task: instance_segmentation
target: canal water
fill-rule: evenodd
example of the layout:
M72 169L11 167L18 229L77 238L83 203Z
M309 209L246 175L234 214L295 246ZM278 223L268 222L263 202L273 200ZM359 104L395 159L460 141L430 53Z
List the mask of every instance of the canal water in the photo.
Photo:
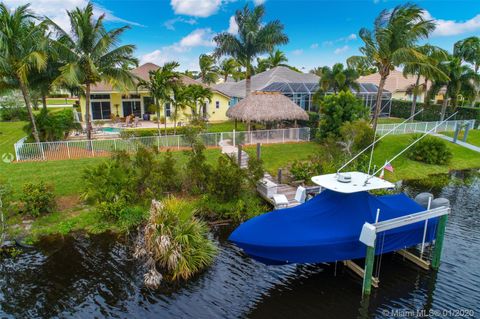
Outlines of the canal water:
M384 318L408 316L410 311L423 310L435 317L442 317L442 311L462 311L467 316L480 318L480 179L478 173L469 171L442 175L420 181L412 181L399 186L408 194L413 196L422 191L431 191L434 195L449 198L453 208L447 227L442 263L439 272L421 270L393 253L382 257L380 271L380 286L367 301L361 299L361 280L339 265L304 265L266 266L250 259L225 239L232 230L223 228L215 231L215 239L221 249L212 267L186 284L164 287L159 291L144 289L141 266L132 258L130 247L131 240L128 236L120 237L107 234L91 236L76 236L49 238L42 241L37 248L14 258L3 258L0 262L0 317L12 318L59 317L91 318L95 317L144 318Z

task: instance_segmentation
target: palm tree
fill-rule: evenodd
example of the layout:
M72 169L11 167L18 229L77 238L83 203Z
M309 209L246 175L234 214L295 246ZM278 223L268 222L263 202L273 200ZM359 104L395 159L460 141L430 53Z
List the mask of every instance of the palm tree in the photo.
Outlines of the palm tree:
M224 82L228 81L228 76L233 76L237 70L239 66L238 62L234 59L232 58L228 58L223 60L220 64L219 68L219 74L223 76Z
M133 57L135 45L128 45L118 46L121 35L130 27L126 26L107 31L104 26L105 14L101 15L98 19L94 19L94 9L92 3L88 3L85 8L77 8L71 11L67 11L69 17L72 33L68 33L50 19L46 19L57 33L56 47L61 57L67 62L61 68L61 73L58 82L68 85L82 85L86 99L86 111L87 137L91 140L90 96L91 86L101 82L106 82L127 92L131 88L135 86L135 78L129 70L133 66L139 65L137 59Z
M376 72L376 68L367 60L362 57L355 56L351 56L353 57L349 57L346 61L348 69L349 68L355 70L358 74L360 76L364 76L372 74Z
M31 121L32 135L38 144L40 141L31 105L29 89L29 77L35 71L39 72L45 69L47 62L46 43L46 39L45 35L46 27L44 23L36 24L36 18L29 9L29 5L20 6L11 12L3 3L0 3L0 77L1 87L16 87L20 89Z
M474 69L474 72L478 74L480 67L480 37L473 36L459 41L455 43L454 48L454 55L455 55L461 58L466 62L471 63ZM474 106L476 98L479 92L478 89L479 83L477 83L477 88L475 91L475 97L473 100L472 106Z
M413 96L411 111L412 122L413 120L413 116L416 112L417 96L426 91L428 80L434 78L445 81L448 80L447 75L437 66L443 61L445 61L448 56L448 52L436 46L427 44L417 47L417 51L423 53L427 58L427 60L416 63L411 63L404 65L403 74L406 78L409 74L416 77L415 83L411 88ZM422 75L424 78L424 83L420 84L420 79Z
M179 116L178 111L184 111L186 107L188 107L190 100L189 87L182 84L178 84L180 85L176 85L173 89L173 104L174 108L173 111L173 115L172 117L174 121L174 135L176 135L176 130L178 118Z
M165 105L167 103L173 104L174 100L173 99L174 91L179 85L180 77L180 73L174 69L179 68L179 62L166 62L163 66L154 71L149 71L149 81L142 80L141 79L136 87L145 89L149 91L151 96L154 100L154 104L156 108L157 118L157 123L158 135L161 136L160 125L160 114L162 108L161 105ZM167 134L166 127L166 113L165 116L165 134Z
M235 14L235 20L238 26L238 36L224 31L213 38L217 45L215 52L216 57L229 55L236 59L245 69L246 89L246 96L250 94L251 90L251 76L253 71L252 61L259 55L271 52L275 46L288 43L288 37L283 31L284 27L278 19L264 24L262 20L265 14L265 7L260 5L251 10L247 4L242 10L237 10Z
M199 76L202 82L209 85L212 84L216 83L218 79L218 69L216 65L215 64L215 58L210 55L205 54L201 54L199 57L199 61L200 71Z
M434 30L435 26L434 22L425 19L423 10L417 6L412 4L397 5L393 10L383 10L375 20L373 32L363 27L359 32L360 38L364 41L364 46L359 49L364 57L357 57L354 59L364 59L376 67L380 75L375 110L373 118L373 129L375 130L377 125L378 119L381 109L381 103L384 87L391 70L399 66L404 66L410 63L420 63L429 60L425 55L418 51L416 44L419 39L426 38Z
M192 115L193 122L201 120L201 110L198 106L202 107L207 99L211 103L212 93L210 88L203 86L199 84L192 84L187 86L187 90L184 94L186 95L185 99L188 101L187 104L190 107Z
M342 63L335 63L332 68L326 66L319 68L314 69L314 74L320 76L319 85L319 90L323 93L332 90L336 94L341 91L350 91L351 88L358 90L359 86L357 80L359 76L355 70L349 68L345 69Z
M258 73L266 71L266 70L274 68L278 66L282 66L291 67L283 62L288 62L288 60L284 52L281 51L277 49L271 52L270 52L268 57L263 59L257 59L257 71Z
M452 106L456 107L457 105L458 97L461 95L469 97L475 97L475 85L480 79L480 75L467 65L463 64L461 58L452 54L447 60L439 65L439 67L447 76L447 80L440 78L434 78L433 84L428 96L433 96L440 91L441 88L445 87L445 92L442 105L441 116L441 120L445 119L446 110L449 98Z

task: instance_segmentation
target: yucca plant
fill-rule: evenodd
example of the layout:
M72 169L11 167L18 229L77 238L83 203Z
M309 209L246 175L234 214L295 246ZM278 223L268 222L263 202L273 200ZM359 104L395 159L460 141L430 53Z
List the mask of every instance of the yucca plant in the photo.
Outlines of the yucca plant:
M134 256L145 260L145 264L148 270L144 277L144 284L150 288L158 288L164 278L170 281L187 280L204 269L211 264L217 251L216 247L208 237L208 229L206 224L195 217L195 210L190 203L176 198L171 197L160 201L152 200L150 211L150 216L144 229L144 233L139 237Z

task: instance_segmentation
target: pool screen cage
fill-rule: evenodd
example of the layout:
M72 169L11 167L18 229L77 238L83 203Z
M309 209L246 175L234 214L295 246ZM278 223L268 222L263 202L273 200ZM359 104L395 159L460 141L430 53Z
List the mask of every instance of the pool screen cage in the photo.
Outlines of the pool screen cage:
M307 111L318 111L318 106L314 105L313 100L313 96L319 87L318 83L299 83L275 82L267 86L261 91L274 92L279 92L290 98L295 103ZM369 107L373 113L375 109L378 88L377 85L370 83L359 83L359 90L351 88L351 92L356 95L359 99L363 100L365 105ZM391 100L392 96L391 92L384 90L382 95L380 116L389 116L391 111ZM325 94L333 94L333 91L329 91Z

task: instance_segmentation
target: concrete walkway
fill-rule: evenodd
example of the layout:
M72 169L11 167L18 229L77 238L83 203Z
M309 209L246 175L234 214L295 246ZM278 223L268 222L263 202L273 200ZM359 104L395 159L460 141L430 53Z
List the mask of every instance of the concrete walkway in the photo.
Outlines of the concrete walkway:
M480 147L467 143L457 139L457 141L458 142L454 143L469 149L480 153ZM453 138L442 134L435 134L437 133L433 134L432 135L443 139L453 143Z
M229 156L233 156L238 162L238 149L237 147L232 145L232 141L230 139L226 139L219 142L219 146L221 147L221 151L223 154L227 154ZM248 166L249 154L242 150L241 163L239 163L239 164L241 168L245 168Z

